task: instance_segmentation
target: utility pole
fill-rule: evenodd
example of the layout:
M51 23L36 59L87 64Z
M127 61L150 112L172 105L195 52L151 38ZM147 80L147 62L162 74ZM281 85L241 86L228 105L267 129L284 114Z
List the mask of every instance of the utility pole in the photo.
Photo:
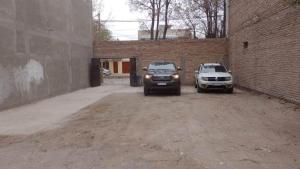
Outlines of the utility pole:
M98 16L98 41L102 40L101 39L101 13L99 12L97 16Z
M224 0L224 5L223 3L224 9L224 15L223 18L224 16L223 22L223 26L222 24L223 27L222 38L226 38L227 34L227 5L226 1L228 0Z
M100 10L97 16L98 16L98 42L102 41L101 40L101 13ZM100 66L99 64L100 70L100 81L102 85L104 79L103 74L103 66L101 60L100 61Z

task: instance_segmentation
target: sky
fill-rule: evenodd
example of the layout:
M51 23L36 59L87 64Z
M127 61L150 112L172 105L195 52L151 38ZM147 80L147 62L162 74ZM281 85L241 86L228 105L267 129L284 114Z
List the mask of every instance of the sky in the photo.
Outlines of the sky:
M130 11L129 5L128 4L128 0L103 0L103 11L101 15L101 20L119 20L123 21L134 20L143 19L138 17L140 15L139 13ZM138 36L139 23L137 22L106 22L105 24L110 31L112 32L113 36L114 39L125 40L137 40Z

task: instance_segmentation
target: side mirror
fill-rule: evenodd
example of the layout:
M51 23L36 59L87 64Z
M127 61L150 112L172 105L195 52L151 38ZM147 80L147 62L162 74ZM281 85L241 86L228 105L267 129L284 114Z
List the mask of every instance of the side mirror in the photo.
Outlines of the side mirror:
M228 73L232 74L232 71L230 70L229 69Z
M181 71L182 69L182 68L178 66L177 69L177 70Z
M142 70L144 71L148 71L148 68L147 67L143 67Z
M197 70L196 69L195 74L199 74L199 71Z

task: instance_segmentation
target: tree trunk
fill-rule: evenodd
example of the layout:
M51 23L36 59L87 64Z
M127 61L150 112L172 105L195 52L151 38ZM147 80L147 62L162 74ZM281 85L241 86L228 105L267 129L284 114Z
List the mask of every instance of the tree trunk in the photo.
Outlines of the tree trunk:
M197 34L196 36L197 32L196 34L196 28L193 24L192 26L193 32L193 39L197 39Z
M160 20L161 6L161 0L158 0L157 9L157 15L156 13L157 17L156 30L156 34L155 39L158 40L159 36L159 30L160 32L159 28Z
M224 7L224 12L223 27L223 32L222 37L225 38L226 36L226 32L227 32L226 28L227 20L227 7L226 0L224 0L224 5L223 3Z
M212 28L213 30L212 23L212 19L213 21L212 16L212 11L209 9L208 8L207 15L207 38L212 38L213 36L213 31Z
M168 22L169 7L169 6L171 2L171 0L166 0L165 7L165 20L164 18L165 22L165 23L163 35L163 39L166 39L167 35L166 37L167 34L167 31L169 27Z
M213 8L212 10L212 4L210 0L204 0L203 7L202 7L205 13L207 21L207 27L206 38L212 38L213 36L213 18L212 14L213 10L212 12Z
M213 34L214 38L217 38L218 36L218 8L219 8L218 4L218 0L215 0L214 5L214 36Z
M154 38L154 33L155 19L155 10L156 12L155 7L155 1L153 0L151 0L152 11L151 22L151 29L150 30L151 34L151 38L149 39L153 40Z

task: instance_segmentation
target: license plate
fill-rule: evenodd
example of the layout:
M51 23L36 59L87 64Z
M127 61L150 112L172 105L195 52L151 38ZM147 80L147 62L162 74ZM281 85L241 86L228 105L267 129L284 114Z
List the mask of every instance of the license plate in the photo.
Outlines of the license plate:
M224 84L211 84L214 86L222 86Z
M166 86L168 84L166 83L157 83L158 86Z

